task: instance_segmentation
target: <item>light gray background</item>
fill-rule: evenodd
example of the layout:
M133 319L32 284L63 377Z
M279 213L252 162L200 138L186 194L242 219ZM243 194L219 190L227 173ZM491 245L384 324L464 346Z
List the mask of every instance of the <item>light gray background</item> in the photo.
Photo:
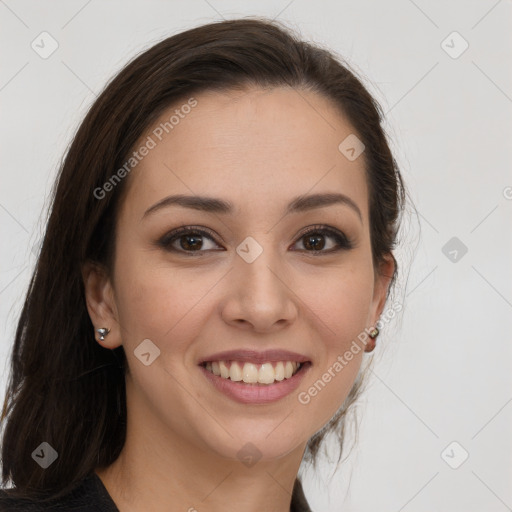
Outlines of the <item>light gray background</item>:
M0 221L1 251L0 290L2 393L15 324L35 260L32 248L38 243L44 223L43 209L61 157L80 120L108 79L133 56L163 38L190 27L222 18L257 15L279 18L307 38L333 48L369 80L367 84L388 114L387 131L419 215L405 217L404 248L398 249L399 262L412 268L398 283L406 305L400 321L390 325L379 339L375 369L368 389L357 408L361 415L359 440L340 470L330 479L332 467L326 460L317 476L308 470L303 474L306 496L315 511L501 512L512 509L512 388L511 383L512 275L512 203L511 142L512 84L511 1L314 1L226 1L222 0L168 1L28 1L0 0L0 45L1 156ZM48 59L42 59L30 45L45 30L60 44ZM455 30L470 44L459 58L451 58L441 44ZM441 249L454 236L467 245L468 253L452 262ZM457 469L452 469L440 455L453 440L460 444L444 453L445 459L455 466L465 449L470 457ZM461 48L461 41L450 37L445 43L454 53Z

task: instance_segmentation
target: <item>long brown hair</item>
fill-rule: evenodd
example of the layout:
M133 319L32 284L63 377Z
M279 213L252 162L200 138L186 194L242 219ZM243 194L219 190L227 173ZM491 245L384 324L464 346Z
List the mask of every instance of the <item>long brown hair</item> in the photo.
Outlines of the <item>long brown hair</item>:
M364 145L370 208L370 234L374 264L378 265L394 247L404 196L402 180L381 125L382 109L351 70L329 51L300 40L280 23L253 17L212 23L194 28L165 39L133 59L108 84L91 107L77 131L64 159L52 193L52 204L44 238L18 323L10 363L10 373L2 414L3 439L1 452L3 484L14 484L13 495L42 499L43 492L55 497L64 495L96 468L109 466L119 455L124 445L126 432L125 357L122 345L114 350L106 350L95 341L95 333L86 307L81 270L86 261L97 262L111 271L114 259L116 218L126 180L122 180L100 200L92 191L101 188L126 161L138 140L167 107L202 91L235 89L250 86L284 86L317 92L325 97L346 116ZM346 412L357 396L359 386L357 382L342 406L329 423L309 440L304 459L315 462L321 441L328 432L337 433L342 444ZM32 453L45 441L58 452L58 458L44 470L33 460Z

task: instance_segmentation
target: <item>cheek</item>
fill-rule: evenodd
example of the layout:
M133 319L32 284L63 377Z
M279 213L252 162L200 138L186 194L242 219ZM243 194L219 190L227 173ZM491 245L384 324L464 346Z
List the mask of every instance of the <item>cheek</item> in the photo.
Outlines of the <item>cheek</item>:
M200 328L200 322L191 322L189 318L197 319L201 299L211 286L208 279L190 280L190 274L166 267L150 264L150 256L142 252L138 257L120 257L116 263L116 300L119 322L123 332L123 343L131 345L148 338L162 348L168 338L173 338L179 344L178 338L186 338L194 334L188 330ZM178 330L181 336L175 335ZM180 349L177 345L172 349Z
M350 268L338 269L329 273L329 279L309 279L309 285L302 288L301 296L307 304L308 309L312 311L313 330L318 338L317 365L301 387L297 397L298 401L309 413L305 420L314 425L326 423L347 398L359 371L364 353L360 335L365 336L364 329L368 327L366 323L372 298L373 271L370 265L358 264Z
M317 324L321 327L325 342L333 349L342 349L344 345L363 331L367 327L366 323L372 301L373 281L373 271L370 265L360 262L355 264L320 274L304 276L303 284L298 294L316 319Z

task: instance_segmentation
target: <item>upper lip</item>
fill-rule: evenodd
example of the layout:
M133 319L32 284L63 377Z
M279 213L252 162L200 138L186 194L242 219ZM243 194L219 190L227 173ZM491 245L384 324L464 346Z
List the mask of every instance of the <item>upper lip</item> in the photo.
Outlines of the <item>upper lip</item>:
M283 350L274 349L272 350L259 351L253 350L234 350L219 352L201 358L198 363L200 365L206 362L213 361L242 361L260 364L267 362L292 361L293 362L306 362L311 361L307 356L294 352Z

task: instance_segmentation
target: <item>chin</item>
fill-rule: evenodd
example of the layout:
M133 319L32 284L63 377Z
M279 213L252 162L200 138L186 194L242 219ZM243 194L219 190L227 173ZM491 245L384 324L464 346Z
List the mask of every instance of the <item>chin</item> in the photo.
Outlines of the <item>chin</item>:
M273 421L271 426L268 422L262 422L261 428L255 428L254 423L259 420L253 419L244 426L242 422L235 427L231 427L224 423L228 432L233 434L233 438L223 431L223 437L212 443L213 439L211 435L204 441L209 445L210 449L221 457L232 460L238 460L245 463L248 467L257 461L269 461L281 458L298 449L303 450L308 439L306 432L290 432L288 428L279 432L280 426L276 427L283 420ZM268 428L262 428L264 424Z

